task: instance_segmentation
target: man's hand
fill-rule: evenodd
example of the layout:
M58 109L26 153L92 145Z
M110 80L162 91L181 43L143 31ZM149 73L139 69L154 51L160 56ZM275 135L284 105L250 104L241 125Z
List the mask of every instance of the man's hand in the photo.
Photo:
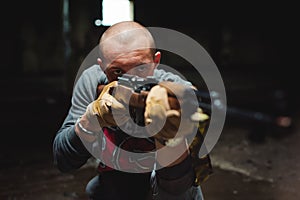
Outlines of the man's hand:
M105 127L121 125L127 122L129 118L127 115L128 115L128 111L122 103L121 103L111 95L112 90L118 85L117 81L113 81L104 87L98 98L94 101L88 105L86 112L87 118L91 118L95 116L97 116L97 118L101 128ZM115 122L117 121L118 123Z
M185 110L182 110L182 108L171 108L168 99L168 93L172 93L172 91L177 91L178 96L176 95L179 102L181 102L182 98L185 98L184 92L188 87L173 83L164 84L157 85L152 88L148 94L146 101L146 105L144 117L148 132L157 140L164 143L169 146L175 146L181 142L184 137L191 134L195 131L198 126L199 122L204 121L208 119L207 115L203 113L201 109L196 107L191 106L193 110L190 114L187 115ZM186 100L187 103L190 100Z

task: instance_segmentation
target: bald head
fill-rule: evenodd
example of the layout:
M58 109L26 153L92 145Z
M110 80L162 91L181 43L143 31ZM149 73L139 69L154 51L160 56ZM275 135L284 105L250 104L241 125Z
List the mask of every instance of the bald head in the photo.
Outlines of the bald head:
M100 54L102 57L102 59L107 59L118 55L136 50L143 49L149 49L154 56L155 50L155 44L152 36L150 32L145 27L138 23L133 21L124 21L115 24L110 27L105 31L100 39L99 46L100 50Z
M146 28L140 24L136 22L132 21L124 21L115 24L109 27L102 36L100 42L114 35L121 34L119 33L125 32L136 29L140 29L145 31L148 32Z
M115 81L121 76L126 73L134 75L137 75L141 77L152 76L155 69L159 64L161 55L159 51L156 51L154 40L151 34L148 29L136 22L130 21L123 21L115 24L108 28L103 34L100 40L99 44L100 56L97 60L99 65L106 75L109 81Z

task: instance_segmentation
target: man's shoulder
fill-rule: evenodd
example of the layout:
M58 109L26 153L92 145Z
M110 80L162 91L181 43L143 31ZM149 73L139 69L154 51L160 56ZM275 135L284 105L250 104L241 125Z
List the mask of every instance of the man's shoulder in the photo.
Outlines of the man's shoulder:
M83 75L91 75L95 76L93 75L98 74L104 73L103 72L100 67L101 66L94 64L96 65L93 65L87 68L83 69L82 74Z
M167 71L163 69L155 69L154 72L154 76L159 82L164 81L168 81L175 82L187 85L191 85L191 82L185 79L184 77L177 73L172 71Z
M96 65L93 65L87 68L83 69L81 75L80 75L82 79L89 79L90 81L93 80L92 82L94 82L94 81L99 83L102 82L106 82L107 79L105 74L101 69L99 65L95 64Z

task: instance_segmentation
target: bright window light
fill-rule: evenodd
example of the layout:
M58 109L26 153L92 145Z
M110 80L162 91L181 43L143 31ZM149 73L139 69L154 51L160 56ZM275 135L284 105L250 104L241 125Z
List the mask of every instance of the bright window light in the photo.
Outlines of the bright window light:
M123 21L133 21L133 1L125 0L103 0L102 3L102 9L103 19L101 24L104 26L110 26L116 23Z

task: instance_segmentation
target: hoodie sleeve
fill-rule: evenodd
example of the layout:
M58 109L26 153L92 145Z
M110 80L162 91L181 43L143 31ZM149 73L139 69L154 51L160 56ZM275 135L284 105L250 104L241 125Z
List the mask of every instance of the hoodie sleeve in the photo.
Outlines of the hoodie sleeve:
M80 168L91 156L90 152L86 148L81 140L75 132L75 124L78 118L85 113L86 108L88 104L95 100L96 96L96 89L98 84L105 76L103 72L101 71L99 66L95 65L83 71L77 82L75 84L73 91L71 102L71 106L67 115L62 125L55 135L53 143L53 149L54 163L60 171L65 172Z

